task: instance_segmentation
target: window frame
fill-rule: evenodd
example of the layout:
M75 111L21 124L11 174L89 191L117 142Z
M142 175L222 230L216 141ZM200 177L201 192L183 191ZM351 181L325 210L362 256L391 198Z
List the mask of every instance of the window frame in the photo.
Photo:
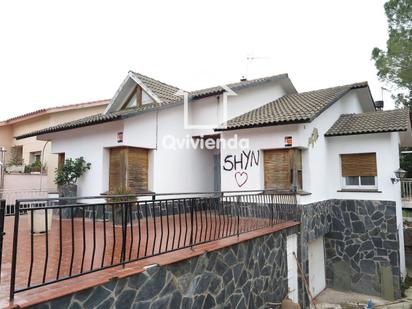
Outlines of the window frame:
M295 190L299 192L303 191L303 153L302 149L297 147L290 147L286 148L278 148L260 149L263 153L263 187L267 190L282 190L293 191ZM266 168L267 168L266 164L268 163L267 158L267 154L272 151L279 152L284 152L287 157L286 161L288 170L287 174L288 180L287 187L284 188L278 187L280 185L270 186L268 183L268 177Z
M341 176L341 185L342 189L356 189L360 190L367 189L378 189L377 182L377 176ZM361 177L374 177L374 181L375 185L362 185L361 182ZM359 183L359 185L350 185L346 184L347 177L358 177Z
M339 153L340 169L341 189L344 190L355 190L353 191L360 190L358 191L367 190L378 190L378 175L377 156L377 152L362 152L358 153ZM365 153L375 153L376 167L376 176L343 176L342 161L342 155L351 155L362 154ZM361 181L361 177L374 177L374 185L362 185ZM358 177L358 185L349 185L346 183L347 177Z
M38 161L41 162L42 162L42 151L33 151L29 153L29 164L32 164Z

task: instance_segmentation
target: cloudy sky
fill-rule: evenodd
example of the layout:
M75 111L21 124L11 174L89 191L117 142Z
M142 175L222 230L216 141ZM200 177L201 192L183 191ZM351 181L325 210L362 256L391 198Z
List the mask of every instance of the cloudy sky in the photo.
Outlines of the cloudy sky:
M378 81L374 65L370 58L372 47L385 47L387 36L387 24L383 8L384 0L341 0L199 1L76 1L16 1L0 2L0 120L45 107L111 98L129 70L133 70L185 89L190 90L237 81L246 74L251 78L288 72L298 91L303 91L368 80L375 100L380 99L382 83ZM388 94L384 93L386 108L394 107ZM257 58L247 64L247 56Z

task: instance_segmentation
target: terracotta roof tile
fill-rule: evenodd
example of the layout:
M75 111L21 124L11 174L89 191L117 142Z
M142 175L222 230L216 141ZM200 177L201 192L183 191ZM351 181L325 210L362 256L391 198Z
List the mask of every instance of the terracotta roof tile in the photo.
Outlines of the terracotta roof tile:
M106 114L99 114L72 121L21 135L16 137L16 139L21 139L29 137L61 131L118 120L135 116L142 113L161 109L174 106L177 104L183 104L182 97L174 95L180 89L146 76L139 73L133 72L150 90L163 101L160 103L145 104L136 108L132 108ZM267 77L233 83L227 85L233 90L257 86L271 81L288 78L288 74L281 74ZM225 91L221 86L218 86L189 92L189 98L194 100L209 96L216 95Z
M339 118L325 134L325 136L336 136L362 134L388 132L405 131L408 129L410 122L410 113L409 109L396 109L398 110L379 111L355 114L342 114Z
M351 90L368 86L366 81L361 83L357 83L301 93L286 95L267 104L227 121L227 128L217 128L216 131L230 130L254 127L278 125L290 123L310 122L332 104L341 98L345 94Z
M139 73L133 72L146 86L164 102L177 101L181 100L181 97L174 94L178 91L179 91L179 88L167 84Z

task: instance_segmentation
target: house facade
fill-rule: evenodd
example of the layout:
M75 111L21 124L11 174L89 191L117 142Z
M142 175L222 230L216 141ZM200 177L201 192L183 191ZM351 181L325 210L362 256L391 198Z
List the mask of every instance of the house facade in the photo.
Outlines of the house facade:
M101 113L106 107L109 101L105 100L100 101L90 102L42 109L26 114L8 119L4 121L0 122L0 147L4 147L6 151L5 156L6 170L9 174L5 183L5 189L39 189L40 182L39 177L40 170L35 170L36 174L29 177L31 166L37 161L43 163L43 174L47 175L47 179L42 182L43 189L55 189L54 178L54 171L58 164L58 155L51 153L51 144L37 139L35 137L19 140L14 137L36 130L50 126L58 125L70 121L82 118L87 116ZM10 162L13 156L16 161L22 162L19 167L11 167ZM29 166L26 169L26 174L24 174L24 166Z
M51 152L67 158L84 157L91 165L91 169L79 182L78 196L94 196L110 192L161 193L264 190L295 191L302 209L302 224L299 239L299 255L314 296L328 286L380 295L386 293L387 280L393 280L395 295L399 294L401 278L405 271L400 185L394 173L399 167L399 146L412 146L411 124L409 110L377 111L366 82L357 83L301 93L297 92L287 74L277 75L189 92L184 92L175 87L134 72L129 72L108 106L101 114L19 135L17 141L35 137L42 142L51 141ZM305 290L300 280L299 292Z

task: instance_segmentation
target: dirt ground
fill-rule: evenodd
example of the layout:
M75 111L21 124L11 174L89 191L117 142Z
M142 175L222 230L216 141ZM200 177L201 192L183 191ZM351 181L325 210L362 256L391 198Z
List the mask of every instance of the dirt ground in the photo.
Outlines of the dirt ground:
M325 289L316 299L318 309L362 309L367 308L368 301L371 300L373 304L372 308L381 309L385 308L394 309L408 309L412 308L412 291L410 288L407 292L407 298L395 303L389 302L381 298L357 293L347 292L342 292L331 289Z

